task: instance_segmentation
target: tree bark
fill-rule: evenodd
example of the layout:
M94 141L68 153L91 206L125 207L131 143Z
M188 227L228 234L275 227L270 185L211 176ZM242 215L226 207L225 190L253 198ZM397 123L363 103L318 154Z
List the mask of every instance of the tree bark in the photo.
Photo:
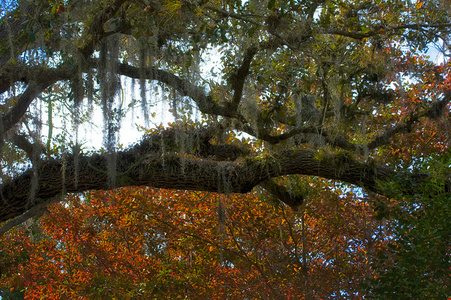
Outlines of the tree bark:
M158 151L144 153L136 149L143 150L137 146L129 150L112 154L96 154L89 156L80 154L67 156L65 159L44 161L34 168L28 170L13 180L3 185L1 192L3 204L0 209L0 222L16 217L34 206L63 193L74 193L86 191L131 186L147 186L161 188L211 191L221 193L246 193L265 180L279 176L295 174L318 176L329 179L338 180L357 185L378 193L384 192L378 188L377 180L386 180L394 174L389 169L363 164L342 155L322 157L316 157L313 152L304 150L285 151L270 157L259 157L247 158L241 161L217 161L212 159L183 157L175 153L162 154ZM111 172L109 161L116 160L115 171Z

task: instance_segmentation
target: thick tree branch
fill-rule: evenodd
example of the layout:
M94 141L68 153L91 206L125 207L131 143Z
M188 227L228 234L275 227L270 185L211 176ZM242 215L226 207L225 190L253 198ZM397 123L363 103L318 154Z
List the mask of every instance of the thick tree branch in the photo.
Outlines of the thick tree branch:
M122 63L118 65L117 70L118 74L126 76L130 78L138 79L144 77L150 80L155 80L168 85L178 91L181 95L189 97L195 101L201 111L206 114L220 115L226 117L233 117L231 118L239 117L238 113L232 109L215 103L211 97L205 93L204 89L201 88L182 78L167 71L152 67L141 69ZM90 62L90 66L95 68L98 64L98 60L92 59Z
M241 65L238 69L235 74L233 74L231 79L232 81L232 89L234 90L234 94L231 106L234 111L237 109L242 97L245 80L249 73L250 65L254 56L258 51L258 47L252 46L247 49L245 54Z
M50 85L50 83L46 84L46 83L32 81L29 85L25 92L18 97L17 102L6 114L2 117L0 125L4 133L5 132L12 128L15 124L19 122L19 121L25 113L32 101L46 88Z
M14 83L20 81L28 83L29 79L27 75L33 71L31 71L32 67L27 70L27 68L20 64L18 64L13 66L10 65L4 69L2 73L0 75L0 94L5 92L9 90Z
M140 155L146 155L146 153L164 153L175 152L193 155L200 158L206 158L219 161L233 161L237 159L242 158L250 154L251 150L237 145L225 144L211 144L210 141L215 134L219 131L221 126L209 126L211 127L191 128L184 130L175 127L167 129L144 140L132 149ZM186 145L192 145L186 149Z
M66 80L70 79L72 75L69 70L63 67L56 69L49 69L39 73L36 79L31 81L30 82L25 92L20 95L17 100L17 103L1 118L0 123L2 134L12 128L16 124L18 123L23 116L34 99L44 91L48 87L54 83L60 80Z
M246 159L239 162L229 162L183 157L174 153L143 152L136 147L126 151L117 153L116 176L115 180L117 187L132 186L150 186L159 188L200 190L227 193L231 192L244 193L251 191L253 187L268 179L285 175L298 174L319 176L324 178L339 180L364 187L372 191L381 192L378 188L377 180L385 180L395 174L386 168L367 165L358 162L346 156L317 157L313 151L288 151L263 159L259 157ZM34 170L30 169L18 177L2 186L1 195L3 203L0 209L0 222L18 216L30 208L30 203L38 204L64 192L80 192L90 190L111 188L107 154L90 156L79 155L76 160L72 155L63 160L50 160L43 162ZM37 177L38 181L37 188L32 188L33 182Z
M18 82L22 82L26 84L30 83L32 81L38 82L43 81L50 80L54 81L71 79L71 72L68 68L64 66L60 66L56 68L50 68L43 66L28 66L23 63L18 63L14 65L9 65L5 68L0 76L0 93L3 93L9 90L14 83Z

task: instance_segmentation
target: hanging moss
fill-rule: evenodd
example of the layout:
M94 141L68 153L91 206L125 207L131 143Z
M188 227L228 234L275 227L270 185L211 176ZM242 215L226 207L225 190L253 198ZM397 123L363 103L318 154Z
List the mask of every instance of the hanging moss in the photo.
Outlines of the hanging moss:
M149 115L148 111L147 98L147 89L146 91L147 86L146 83L147 81L145 77L145 71L144 71L148 64L147 63L148 56L147 49L141 43L140 47L141 46L139 53L139 57L140 77L140 92L141 106L142 114L144 118L145 122L148 122Z
M118 92L121 87L120 77L117 74L117 68L116 63L119 58L119 35L114 35L109 37L103 42L101 44L99 56L99 63L98 74L101 94L100 92L102 106L104 134L104 144L107 152L108 174L108 182L111 187L115 187L116 173L116 156L115 154L117 146L121 120L121 104L118 100Z

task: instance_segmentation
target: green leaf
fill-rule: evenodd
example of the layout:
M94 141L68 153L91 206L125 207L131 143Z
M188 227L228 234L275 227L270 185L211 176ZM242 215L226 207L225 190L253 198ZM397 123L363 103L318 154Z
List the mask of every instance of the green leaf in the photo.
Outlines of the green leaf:
M361 28L361 32L364 34L368 33L369 31L370 33L370 29L368 27L362 26Z

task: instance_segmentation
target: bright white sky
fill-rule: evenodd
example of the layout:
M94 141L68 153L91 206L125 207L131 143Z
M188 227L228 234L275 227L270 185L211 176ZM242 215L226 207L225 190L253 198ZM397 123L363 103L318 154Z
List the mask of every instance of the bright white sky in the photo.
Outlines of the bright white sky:
M143 134L143 130L138 130L139 127L151 128L155 128L161 124L166 127L169 122L174 122L175 118L169 110L170 106L168 100L163 100L162 91L159 87L157 93L152 85L147 84L147 103L154 105L149 108L149 115L155 111L155 117L149 117L147 125L142 114L140 104L137 104L133 111L131 109L122 121L119 137L119 143L125 148L135 143L139 142ZM86 124L80 127L78 132L79 136L78 141L82 144L84 149L91 150L102 148L104 140L103 137L103 117L102 110L97 106L94 111L91 124ZM199 66L202 78L206 80L214 80L219 81L221 72L222 65L219 54L217 49L210 49L204 55L206 61ZM123 108L127 108L132 99L140 99L140 85L138 80L133 86L131 80L127 78L122 78L122 85L124 100ZM47 136L47 127L44 128L42 134ZM75 136L73 140L75 143Z

